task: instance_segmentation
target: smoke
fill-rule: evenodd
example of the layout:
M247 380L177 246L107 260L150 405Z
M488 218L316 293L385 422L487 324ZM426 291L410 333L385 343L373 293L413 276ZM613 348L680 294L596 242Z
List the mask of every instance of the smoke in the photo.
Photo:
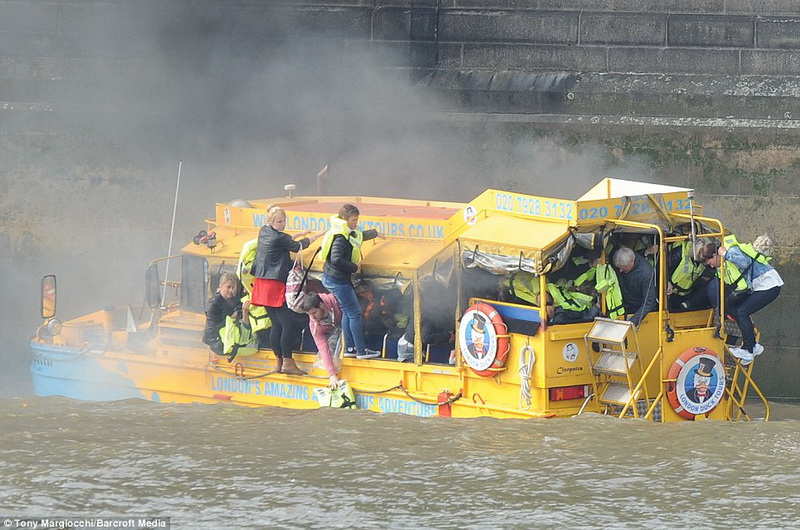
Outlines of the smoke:
M316 193L316 173L328 163L331 170L326 192L467 201L491 186L537 195L574 198L605 176L630 177L631 168L619 167L597 146L568 147L556 137L538 137L498 122L445 120L438 95L410 82L411 75L403 67L409 52L386 50L365 38L362 27L329 27L332 16L284 7L222 4L208 0L199 2L137 2L109 5L62 5L56 38L64 50L42 49L28 59L31 71L12 74L40 80L47 89L8 133L1 136L5 162L0 168L0 217L6 230L0 237L4 250L0 263L13 280L4 300L2 335L8 345L2 367L26 365L21 349L38 324L38 278L50 272L59 275L59 317L68 318L112 304L139 303L143 297L143 275L150 258L166 255L179 160L183 161L175 239L177 248L190 239L213 212L214 202L281 195L284 183L296 183L298 195Z

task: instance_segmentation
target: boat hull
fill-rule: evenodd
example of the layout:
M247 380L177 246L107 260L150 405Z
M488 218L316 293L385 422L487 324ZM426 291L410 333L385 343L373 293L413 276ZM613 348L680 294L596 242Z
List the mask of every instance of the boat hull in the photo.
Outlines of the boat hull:
M312 375L299 377L270 373L271 360L264 351L258 356L230 365L224 360L217 362L171 362L153 357L112 351L84 350L40 343L33 340L29 343L33 353L30 369L35 394L41 396L59 395L75 399L93 401L108 401L130 399L143 399L160 403L232 403L248 406L274 406L295 409L314 409L320 406L314 395L315 390L327 385L328 377L313 374L313 355L298 355L300 366L312 371ZM355 391L357 408L381 412L391 412L423 417L439 416L442 409L437 405L435 396L427 402L410 398L401 388ZM375 361L384 365L391 361ZM473 413L467 416L484 415Z

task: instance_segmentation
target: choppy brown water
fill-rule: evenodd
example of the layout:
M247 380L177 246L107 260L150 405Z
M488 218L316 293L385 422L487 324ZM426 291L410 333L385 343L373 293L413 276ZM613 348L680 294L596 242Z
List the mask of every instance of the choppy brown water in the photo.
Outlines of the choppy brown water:
M386 528L659 527L731 527L788 528L800 525L800 405L774 404L774 422L732 423L709 422L660 425L591 415L559 420L454 420L339 410L296 411L268 408L252 409L226 405L164 405L138 401L94 403L57 398L0 398L2 516L170 516L173 528Z

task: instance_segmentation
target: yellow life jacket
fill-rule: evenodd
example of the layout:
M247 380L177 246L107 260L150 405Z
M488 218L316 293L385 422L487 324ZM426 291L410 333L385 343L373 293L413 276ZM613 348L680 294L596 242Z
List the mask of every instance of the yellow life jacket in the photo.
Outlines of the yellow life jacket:
M573 264L577 266L588 264L590 261L587 257L583 256L573 256L572 259Z
M512 295L533 305L539 305L539 299L540 285L538 276L528 272L521 271L515 273L509 278L505 280L505 284Z
M705 265L701 263L696 263L692 258L692 241L675 242L674 245L680 246L681 250L681 260L671 276L670 280L679 295L688 293L696 280L702 274L705 269Z
M749 257L754 260L759 262L765 265L769 264L772 258L771 256L765 256L756 250L751 243L739 243L735 235L733 234L729 234L723 237L723 244L726 248L737 247Z
M743 244L739 242L734 234L729 234L723 237L723 245L727 248L737 247L745 254L753 260L765 265L769 264L771 257L765 256L759 252L749 243ZM725 269L725 283L733 286L734 291L743 291L748 289L748 285L743 272L733 263L726 260L724 267ZM718 268L717 273L718 278L720 273Z
M328 259L335 235L341 235L349 241L352 247L351 260L354 263L358 263L361 258L361 246L363 242L363 232L358 229L351 231L347 225L347 221L340 218L336 216L331 217L331 227L325 234L320 249L320 254L323 261Z
M547 290L553 298L554 306L567 310L579 312L587 309L591 307L593 303L593 296L582 293L568 290L563 286L551 283L547 283Z
M576 278L575 282L575 286L579 287L588 281L594 281L596 277L597 268L593 266L583 273Z
M237 276L240 280L244 288L248 293L252 293L252 290L254 282L254 277L251 272L251 269L256 256L258 239L257 238L246 242L242 247L236 271Z
M727 260L724 265L725 275L724 280L726 284L733 286L733 291L743 291L748 289L748 284L739 268L733 263ZM718 268L717 273L717 277L720 277L720 272Z
M241 321L235 319L230 316L226 316L226 326L220 330L220 334L223 344L223 353L228 356L230 361L238 355L246 356L255 354L258 350L258 345L256 337L252 330L242 325Z
M249 312L249 320L251 332L254 334L259 331L271 328L271 321L267 313L267 308L263 306L251 305ZM250 299L249 295L242 298L242 303Z
M352 409L357 408L354 392L346 381L340 380L339 384L336 388L324 387L314 389L313 394L314 398L320 405L320 407L345 408Z
M621 290L616 273L610 264L598 264L596 267L597 270L595 274L596 280L596 289L598 292L605 293L606 307L606 312L610 318L621 318L625 313Z

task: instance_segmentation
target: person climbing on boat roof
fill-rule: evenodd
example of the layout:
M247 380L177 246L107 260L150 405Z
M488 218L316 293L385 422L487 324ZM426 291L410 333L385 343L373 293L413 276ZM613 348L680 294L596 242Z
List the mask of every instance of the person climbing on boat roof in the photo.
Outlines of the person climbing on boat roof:
M754 358L763 352L764 346L756 342L754 326L750 316L775 300L779 295L784 282L776 270L769 262L771 258L763 252L771 253L765 247L771 247L771 240L768 245L762 237L759 245L739 244L734 236L726 236L725 241L729 248L720 245L715 241L706 243L702 248L700 256L705 264L718 270L724 258L725 262L725 283L731 285L732 293L740 293L735 297L729 294L726 298L726 312L734 317L741 331L743 343L741 347L729 347L732 354L739 359L744 366L750 364ZM709 283L708 295L713 307L719 308L719 278Z
M244 325L249 328L249 320L248 315L250 307L249 301L243 304L240 299L240 282L234 273L226 272L221 275L218 289L214 296L208 300L205 311L206 321L202 340L217 355L224 356L224 345L219 331L226 326L226 317L231 316L237 319L239 311L243 312L241 318Z
M366 348L364 336L362 310L352 282L352 275L360 270L361 248L362 242L382 236L377 230L371 229L362 232L358 227L360 213L357 207L351 204L344 204L338 214L331 218L331 228L325 234L321 247L320 255L324 261L322 282L324 287L335 296L343 312L342 325L346 346L345 357L355 357L359 359L367 359L379 357L381 352Z
M293 358L292 346L298 342L301 332L296 313L287 307L285 298L286 290L286 283L292 263L290 252L298 252L308 247L310 243L321 236L323 231L305 238L311 232L307 230L297 234L293 237L284 232L287 220L285 211L276 205L267 208L267 224L261 227L258 237L258 246L252 272L255 279L251 299L253 304L266 307L271 322L270 343L277 357L276 372L294 375L302 375L306 373L300 369Z

